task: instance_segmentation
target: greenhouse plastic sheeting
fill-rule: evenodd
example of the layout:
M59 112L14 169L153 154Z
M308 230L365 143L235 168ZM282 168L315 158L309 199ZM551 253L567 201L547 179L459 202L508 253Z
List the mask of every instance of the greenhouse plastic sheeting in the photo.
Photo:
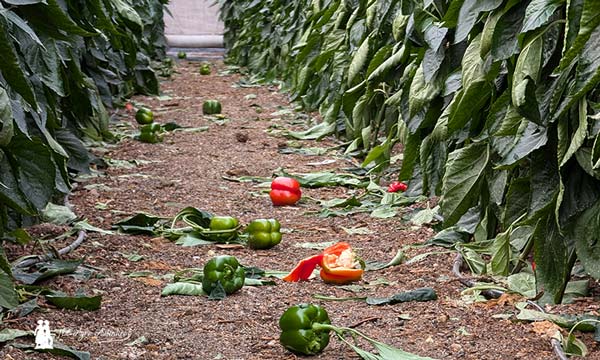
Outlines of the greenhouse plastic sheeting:
M168 8L173 16L165 15L165 24L166 28L165 32L168 42L171 47L222 47L223 43L223 25L218 19L218 7L212 5L215 0L170 0Z

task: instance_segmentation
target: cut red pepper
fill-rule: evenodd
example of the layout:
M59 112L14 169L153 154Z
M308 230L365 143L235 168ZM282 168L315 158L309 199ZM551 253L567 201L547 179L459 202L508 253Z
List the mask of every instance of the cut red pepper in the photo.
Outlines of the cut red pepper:
M348 247L339 254L325 254L322 261L320 275L323 280L328 283L343 284L360 280L364 271L360 266L352 249Z
M285 281L291 282L295 282L308 279L317 265L319 265L322 261L324 254L322 253L305 259L301 260L298 264L286 277L282 278Z
M284 281L295 282L308 279L318 264L321 268L320 275L325 282L339 284L343 284L362 279L363 270L359 265L349 244L345 242L339 242L327 248L320 254L301 260L298 264L287 276L283 278Z

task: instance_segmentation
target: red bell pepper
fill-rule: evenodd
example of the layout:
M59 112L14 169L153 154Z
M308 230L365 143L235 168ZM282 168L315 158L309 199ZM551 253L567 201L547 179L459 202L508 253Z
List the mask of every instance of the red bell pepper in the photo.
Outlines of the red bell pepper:
M287 177L277 177L272 181L271 186L270 197L272 201L273 205L277 206L288 205L294 205L301 197L300 183L296 179Z
M298 264L283 280L290 282L295 282L308 279L318 264L321 268L320 275L324 282L339 284L343 284L360 280L364 271L360 266L349 244L345 242L339 242L327 248L321 253L302 260Z
M407 186L405 183L397 181L393 181L395 182L390 183L387 190L389 192L396 192L400 191L403 192L407 190Z

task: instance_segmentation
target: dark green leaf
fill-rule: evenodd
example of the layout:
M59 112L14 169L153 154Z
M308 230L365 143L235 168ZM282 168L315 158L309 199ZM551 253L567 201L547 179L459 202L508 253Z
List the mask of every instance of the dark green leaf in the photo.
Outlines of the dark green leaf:
M0 269L0 306L7 309L11 309L17 306L19 302L11 276L4 271Z
M518 110L521 114L537 124L542 124L539 106L535 94L535 84L539 81L542 62L543 38L539 37L535 40L530 42L521 52L518 57L513 76L512 99L512 103Z
M582 320L592 320L599 321L600 317L591 315L582 315L560 314L554 314L528 309L522 309L518 315L517 313L517 319L527 321L549 321L569 330L573 328L576 330L591 332L596 331L596 326L594 322L590 321L588 322Z
M587 273L597 279L600 279L600 202L596 204L583 213L576 221L573 227L573 234L578 258L582 263Z
M484 172L489 160L489 147L479 144L474 144L467 147L459 149L450 154L448 160L444 177L442 191L444 195L440 202L440 206L445 225L450 226L456 223L460 218L473 204L478 195L479 181Z
M597 50L600 48L600 25L594 31L592 37L584 44L583 49L578 61L577 66L576 80L574 86L570 87L569 92L560 105L558 110L554 113L553 120L561 118L575 103L600 83L600 51ZM595 17L600 19L600 15Z
M13 170L6 153L4 150L0 149L0 198L2 201L18 211L22 213L33 215L34 210L20 189L15 171Z
M492 244L491 250L492 252L491 265L492 273L497 275L508 276L510 269L510 265L512 258L512 254L510 240L510 235L511 227L509 230L497 235Z
M54 194L54 190L56 171L50 149L38 138L28 139L23 135L19 135L12 138L11 144L7 148L16 163L16 175L21 191L34 206L39 210L43 209Z
M538 217L542 216L544 212L554 207L555 202L558 194L559 184L559 176L556 156L547 149L542 148L532 154L531 171L531 189L529 211L529 218L537 219Z
M508 228L515 221L523 216L527 211L528 205L530 201L530 182L529 178L516 178L509 184L508 191L506 195L504 210L501 220L504 228Z
M17 343L13 343L10 345L20 349L34 351L42 353L49 353L54 355L65 356L75 359L80 360L90 360L91 358L89 352L78 351L71 348L65 345L55 341L52 349L36 349L33 345Z
M475 24L481 12L490 11L495 9L502 4L502 0L465 0L462 4L459 13L454 42L459 43L465 39Z
M588 40L592 39L594 43L598 41L598 35L592 36L592 33L599 29L597 29L600 24L600 18L598 15L598 8L600 8L600 0L583 0L583 6L577 35L572 44L565 44L565 49L566 51L560 61L560 64L558 70L563 70L568 67L575 57L581 52L583 48L590 45ZM598 46L593 46L594 50L598 50ZM595 51L596 55L599 52Z
M56 140L68 155L68 159L67 166L71 169L84 173L89 172L90 156L88 151L82 142L75 133L72 132L65 129L58 129L55 133Z
M413 290L399 293L387 298L378 298L368 297L366 300L367 304L372 305L393 305L399 303L417 301L421 302L437 300L437 294L434 289L430 288L421 288Z
M31 331L27 331L16 329L4 328L6 329L1 330L0 333L0 343L4 343L15 339L19 337L27 336L31 335Z
M492 140L492 145L500 157L495 164L499 166L505 166L514 164L529 155L536 150L546 145L548 138L547 128L536 124L521 117L513 107L507 113L501 129L497 132Z
M524 9L527 4L526 2L520 2L514 1L508 3L506 8L502 10L502 12L498 14L499 17L494 25L491 42L491 55L494 60L502 60L506 59L519 52L519 46L518 37L520 33L525 13Z
M568 246L567 239L560 233L552 216L550 216L545 219L540 220L537 225L534 234L534 257L536 264L536 284L538 293L544 290L544 295L539 301L542 303L560 303L563 295L567 280L567 277L571 270L569 266L569 256L572 250Z
M5 21L0 21L0 70L10 87L19 93L32 107L36 108L37 106L36 100L30 83L25 74L17 57L16 52L9 34Z
M163 218L153 215L145 213L137 213L137 214L119 221L114 224L113 227L114 228L125 233L136 234L143 234L154 235L156 230L156 226Z
M0 146L7 146L10 142L14 134L13 118L13 114L10 99L5 89L0 88Z
M19 268L13 269L13 275L15 279L25 284L30 285L43 280L59 275L69 274L75 272L78 267L84 260L51 260L49 261L35 264L36 271L32 272L27 272L26 269Z
M65 294L58 292L53 292L55 293L45 295L46 300L50 303L61 309L94 311L99 309L101 305L102 297L101 295L93 296L87 296L82 294L74 296L68 296Z
M370 47L371 35L369 35L362 43L358 50L354 54L348 70L347 81L348 85L352 87L354 80L363 69L368 63L369 59L369 53Z
M176 215L173 219L172 224L174 224L178 221L181 220L187 224L197 229L198 228L202 229L209 228L211 218L214 216L209 212L192 207L186 207L176 214Z
M565 1L563 0L532 0L528 5L526 10L522 28L521 31L524 32L534 30L546 24L550 18L554 13Z

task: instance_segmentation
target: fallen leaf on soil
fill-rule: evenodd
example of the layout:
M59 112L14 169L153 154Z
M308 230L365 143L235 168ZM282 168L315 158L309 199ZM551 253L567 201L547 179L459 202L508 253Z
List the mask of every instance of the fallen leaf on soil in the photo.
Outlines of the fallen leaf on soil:
M557 325L549 321L537 321L539 322L535 322L531 323L532 331L537 334L545 338L549 338L553 337L556 332L560 331L560 327Z
M243 245L239 244L219 244L215 246L218 249L224 249L222 250L231 249L243 249L244 247Z
M147 277L136 277L138 278L134 278L134 280L144 283L145 285L157 287L160 286L162 286L162 281L160 280Z
M500 297L496 299L492 299L486 302L476 303L476 305L489 309L499 306L505 306L506 304L513 305L518 302L522 300L522 295L505 293L500 296Z

